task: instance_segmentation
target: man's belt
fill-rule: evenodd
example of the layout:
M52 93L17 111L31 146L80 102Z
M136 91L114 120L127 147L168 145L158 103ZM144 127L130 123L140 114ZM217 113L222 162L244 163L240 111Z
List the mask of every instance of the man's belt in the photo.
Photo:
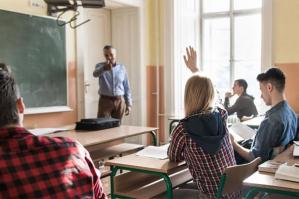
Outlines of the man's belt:
M114 100L119 100L123 98L123 96L113 96L101 95L101 98L105 99Z

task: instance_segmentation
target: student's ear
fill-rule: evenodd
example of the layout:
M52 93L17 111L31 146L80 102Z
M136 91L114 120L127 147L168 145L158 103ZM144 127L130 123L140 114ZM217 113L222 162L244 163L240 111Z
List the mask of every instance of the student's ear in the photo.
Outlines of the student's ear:
M17 102L17 106L19 113L24 114L25 109L25 105L23 101L23 98L19 97L21 98L18 98L16 104Z
M273 88L273 86L269 81L266 86L266 88L269 93L272 92Z

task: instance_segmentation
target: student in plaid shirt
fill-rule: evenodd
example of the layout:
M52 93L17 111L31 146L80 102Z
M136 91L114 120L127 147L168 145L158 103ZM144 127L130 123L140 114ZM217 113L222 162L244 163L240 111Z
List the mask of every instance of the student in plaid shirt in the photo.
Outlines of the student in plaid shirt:
M95 167L87 151L82 145L77 142L67 138L51 138L43 136L35 136L22 127L24 108L23 99L19 97L15 81L8 69L4 64L0 64L0 159L0 198L86 198L106 199L100 179L100 173Z
M185 113L186 117L180 121L178 125L172 134L172 137L168 151L168 155L171 160L177 162L183 161L185 160L198 190L197 196L193 196L189 195L189 198L199 198L199 194L201 198L215 198L216 193L219 185L221 176L223 173L225 168L236 164L232 144L230 143L228 130L226 125L227 113L224 109L218 108L213 108L214 94L213 84L209 78L200 76L192 76L187 82L185 88L185 96L184 100L185 106ZM188 59L184 57L186 65L194 72L198 70L196 66L196 52L190 47L187 51ZM234 198L239 196L239 193L229 193L231 194L224 195L223 198ZM188 189L181 189L186 192L186 197L188 194Z

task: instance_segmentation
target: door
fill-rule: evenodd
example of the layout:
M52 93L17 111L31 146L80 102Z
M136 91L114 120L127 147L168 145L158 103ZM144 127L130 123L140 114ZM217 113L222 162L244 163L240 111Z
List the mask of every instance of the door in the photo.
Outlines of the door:
M127 72L130 84L132 96L133 104L131 114L123 117L123 124L134 125L142 125L143 114L142 103L142 94L146 90L141 88L145 88L145 78L143 78L144 73L142 63L142 54L141 41L140 28L141 30L140 21L140 8L131 7L129 8L121 8L112 10L112 41L114 46L117 50L117 61L125 65Z
M84 47L83 51L84 79L84 118L93 118L97 117L98 103L99 96L98 93L99 86L98 83L98 78L93 78L93 72L97 63L105 61L102 50L104 46L111 43L111 29L110 10L102 9L88 9L84 8L84 19L91 19L91 21L83 25L84 27L84 38L82 38L84 42L83 47Z

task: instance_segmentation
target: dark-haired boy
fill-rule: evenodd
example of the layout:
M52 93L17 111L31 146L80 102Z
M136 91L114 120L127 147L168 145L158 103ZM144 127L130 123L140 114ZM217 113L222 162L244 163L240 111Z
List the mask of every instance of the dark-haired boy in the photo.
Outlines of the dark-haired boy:
M82 145L77 142L67 138L52 138L44 136L36 136L27 131L23 126L23 115L25 108L23 101L18 92L15 81L6 65L0 63L0 164L0 198L83 198L106 199L107 197L103 191L99 172L95 167L87 151Z
M297 117L295 113L288 104L285 97L284 93L285 83L285 76L281 70L277 68L271 68L265 72L258 75L257 78L259 82L261 93L261 97L264 101L266 105L271 106L270 110L266 112L265 118L260 125L252 144L251 148L247 149L238 144L232 137L233 146L235 151L246 161L250 161L257 157L261 157L263 161L269 160L272 157L274 148L284 148L294 139L296 135L297 121Z

